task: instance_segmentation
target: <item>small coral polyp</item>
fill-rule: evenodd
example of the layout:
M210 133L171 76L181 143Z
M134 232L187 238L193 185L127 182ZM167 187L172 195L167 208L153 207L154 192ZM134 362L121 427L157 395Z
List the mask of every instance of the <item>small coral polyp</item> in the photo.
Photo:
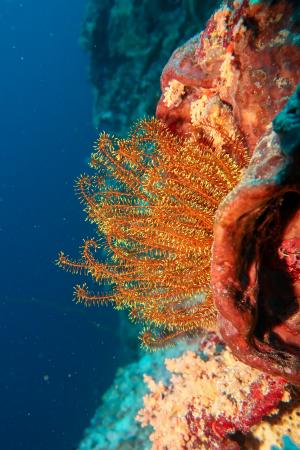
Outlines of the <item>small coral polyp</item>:
M227 136L226 130L212 125L207 121L198 126L190 136L182 138L169 131L164 123L155 119L139 121L133 128L127 139L118 139L105 133L101 133L89 165L98 172L94 176L82 175L77 182L77 191L84 204L89 220L97 226L98 237L84 241L81 260L73 261L61 253L58 260L60 266L75 273L83 271L89 274L102 288L100 293L90 293L85 285L75 287L76 299L88 305L111 301L117 309L127 308L131 319L143 322L145 326L142 336L142 342L146 347L156 348L184 333L196 332L199 328L214 323L216 314L210 290L210 262L215 212L223 199L236 185L240 179L242 168L246 163L246 153L243 141L239 136ZM107 256L105 261L96 258L98 248L103 248ZM223 139L215 139L218 134Z

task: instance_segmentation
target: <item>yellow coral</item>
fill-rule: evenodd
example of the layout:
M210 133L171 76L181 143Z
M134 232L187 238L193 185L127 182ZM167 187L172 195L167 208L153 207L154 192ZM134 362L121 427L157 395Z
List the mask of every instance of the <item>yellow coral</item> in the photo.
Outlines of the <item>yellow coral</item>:
M234 57L232 53L230 52L226 52L224 56L223 62L220 68L220 77L223 82L223 86L228 88L233 86L234 72L233 65Z
M208 441L204 429L205 425L203 415L207 414L213 418L221 417L221 421L232 421L232 418L245 414L250 411L247 405L252 387L259 385L261 391L266 395L270 392L271 386L269 378L259 371L248 366L235 359L229 350L224 350L221 354L210 357L207 361L202 360L195 352L187 351L177 358L164 360L168 371L172 374L169 384L164 386L162 382L156 383L151 377L145 376L145 380L151 392L144 397L144 407L139 411L136 419L144 427L150 424L154 430L149 438L153 443L152 450L193 448L202 449L212 448L207 446ZM193 417L197 418L197 432L194 436L189 427L187 416L192 404ZM288 400L288 391L283 389L282 400ZM192 447L198 436L202 444L197 443L197 447ZM273 382L277 382L274 377Z
M190 113L191 121L192 125L196 126L202 123L204 118L207 114L206 113L206 108L208 100L207 94L206 96L205 94L198 99L190 103Z
M259 450L269 450L271 447L276 445L282 448L282 436L289 435L293 440L296 444L300 445L300 406L296 405L294 408L292 404L287 410L282 412L278 417L270 421L263 421L254 429L252 433L255 438L259 440Z
M177 107L181 102L185 91L185 87L184 84L179 81L175 79L174 79L169 82L169 83L167 87L165 88L163 101L167 106L168 108L173 107Z

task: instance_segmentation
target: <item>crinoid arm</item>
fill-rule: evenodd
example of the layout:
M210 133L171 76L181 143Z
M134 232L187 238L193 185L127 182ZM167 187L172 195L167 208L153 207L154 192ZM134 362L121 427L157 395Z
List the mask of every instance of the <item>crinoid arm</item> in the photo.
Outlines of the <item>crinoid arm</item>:
M152 351L158 350L167 346L171 346L175 344L176 340L186 336L186 332L182 331L177 331L166 333L168 332L162 332L158 334L149 328L145 328L139 335L139 338L142 348Z
M72 260L61 251L58 256L58 259L56 260L56 264L60 267L67 271L69 271L74 274L82 273L82 271L86 271L88 268L86 264L84 262Z
M239 181L245 158L244 144L236 137L226 135L226 130L220 130L207 123L195 128L193 135L181 138L169 131L163 123L156 119L146 119L137 123L132 129L127 139L119 139L102 132L97 142L89 164L97 172L93 176L84 175L79 178L76 188L90 221L97 225L98 239L87 239L82 248L80 261L74 262L61 253L58 259L58 265L75 273L83 271L91 276L96 283L102 285L101 294L89 293L85 284L75 287L75 298L86 305L112 302L117 309L128 308L130 320L143 322L146 328L141 336L143 346L154 349L166 345L185 334L196 333L199 328L210 326L215 321L216 312L210 292L210 258L213 235L214 216L219 204ZM97 257L98 247L104 248L105 258L103 262L103 254ZM160 331L149 331L149 325L155 328ZM216 139L216 135L222 135L220 139Z
M109 295L108 293L98 294L93 293L88 290L86 283L85 283L81 285L76 285L74 288L74 298L76 302L85 304L85 306L96 305L94 304L102 305L106 304L110 301L114 301L114 295Z

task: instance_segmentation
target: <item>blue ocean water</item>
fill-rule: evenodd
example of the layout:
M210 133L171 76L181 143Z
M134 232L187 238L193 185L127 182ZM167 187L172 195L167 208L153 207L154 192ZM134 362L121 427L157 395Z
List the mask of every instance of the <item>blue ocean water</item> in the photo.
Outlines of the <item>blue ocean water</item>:
M87 72L87 57L83 54L78 42L85 4L85 0L41 2L37 0L0 0L1 105L0 194L1 286L0 295L0 344L1 348L0 373L0 450L65 450L74 449L100 400L100 396L110 383L116 368L123 362L119 340L116 332L118 316L108 308L93 308L89 310L72 302L72 290L77 279L59 269L53 264L60 249L75 257L82 239L93 230L84 222L82 208L74 193L74 179L85 169L86 161L96 137L92 124L92 101Z

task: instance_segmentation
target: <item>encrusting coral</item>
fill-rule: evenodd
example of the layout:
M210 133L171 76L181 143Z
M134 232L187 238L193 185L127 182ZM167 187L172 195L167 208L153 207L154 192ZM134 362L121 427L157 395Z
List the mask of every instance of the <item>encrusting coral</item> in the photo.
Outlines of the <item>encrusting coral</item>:
M252 430L252 436L260 442L259 450L268 450L275 445L281 447L282 443L282 436L287 435L296 443L300 445L300 412L299 399L297 404L289 406L278 415L274 417L271 417L263 421Z
M180 104L182 96L184 95L184 85L180 82L177 80L171 80L168 85L164 92L164 98L163 100L165 104L166 102L167 107L174 106L176 107Z
M137 361L119 369L111 386L104 396L78 448L82 450L147 450L154 449L173 450L202 449L198 441L202 440L205 450L224 449L267 450L275 449L296 450L296 446L282 444L282 435L288 435L296 443L300 443L299 404L296 393L282 378L268 376L237 361L215 334L202 332L195 338L181 340L171 347L155 352L147 352ZM204 416L201 409L204 405L211 405ZM233 434L229 431L242 430ZM231 420L225 420L230 414ZM223 415L221 408L225 408ZM149 390L148 383L153 391Z
M140 121L133 129L127 139L118 139L105 133L101 134L91 158L91 166L98 171L96 176L81 175L77 183L77 189L82 200L85 204L89 220L97 225L99 238L86 240L83 246L81 261L72 261L61 252L58 261L59 265L74 272L85 271L104 287L99 294L89 293L85 285L75 287L76 299L87 304L113 302L117 309L128 308L132 319L141 321L147 326L142 335L142 343L148 347L156 347L183 333L193 332L203 326L208 326L214 321L215 312L210 291L210 258L213 235L214 215L221 201L235 186L241 177L241 171L247 160L247 153L242 139L237 135L227 135L225 130L203 121L188 138L181 138L169 131L163 123L155 119ZM101 262L94 254L101 245L107 253L107 262ZM153 325L161 329L161 333L152 332L148 327ZM223 139L215 140L216 133Z
M175 359L165 359L165 365L172 375L169 382L154 381L152 377L145 375L144 379L150 391L144 398L144 406L137 415L137 420L144 426L151 425L154 430L149 436L152 443L152 450L179 450L188 449L209 450L265 449L270 449L272 445L281 443L282 434L290 434L298 443L300 438L298 425L299 421L298 410L294 408L288 415L282 412L280 407L289 401L291 396L287 383L283 378L267 375L238 361L229 350L223 347L215 334L203 336L199 343L200 354L194 351L187 351Z

